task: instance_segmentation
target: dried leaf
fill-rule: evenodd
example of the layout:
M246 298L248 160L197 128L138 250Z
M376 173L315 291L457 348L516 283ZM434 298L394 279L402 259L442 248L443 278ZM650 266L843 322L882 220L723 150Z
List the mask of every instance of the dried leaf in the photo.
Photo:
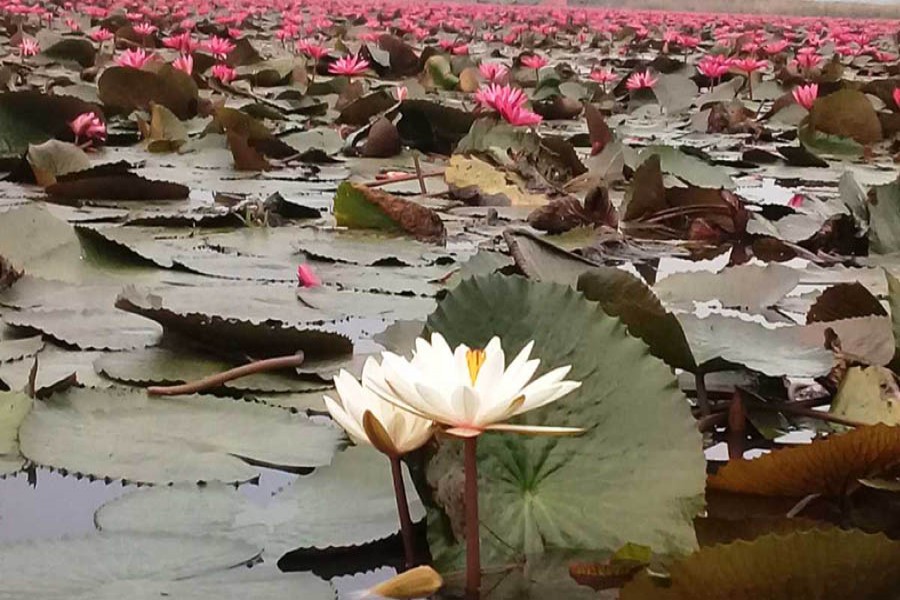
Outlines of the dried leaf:
M431 209L380 190L349 182L344 182L339 187L335 196L334 205L335 217L338 225L358 229L373 229L407 233L420 240L430 242L443 243L446 237L446 233L443 223L437 213Z

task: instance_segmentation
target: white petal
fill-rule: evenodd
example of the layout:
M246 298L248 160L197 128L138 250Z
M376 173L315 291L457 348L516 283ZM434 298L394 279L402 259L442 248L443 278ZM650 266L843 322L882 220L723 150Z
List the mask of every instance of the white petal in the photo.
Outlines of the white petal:
M505 369L505 356L498 337L493 337L485 349L485 360L478 373L474 387L482 398L493 398L493 394L503 377Z
M486 427L487 430L537 435L554 436L569 436L582 434L586 431L582 428L568 427L536 426L509 424L497 424Z
M354 441L361 443L369 444L368 438L361 426L353 421L350 417L341 407L337 402L328 396L324 396L326 407L334 420L347 432Z
M567 395L581 386L581 382L563 381L550 386L541 387L536 393L529 392L526 396L525 403L513 414L517 415L549 404Z

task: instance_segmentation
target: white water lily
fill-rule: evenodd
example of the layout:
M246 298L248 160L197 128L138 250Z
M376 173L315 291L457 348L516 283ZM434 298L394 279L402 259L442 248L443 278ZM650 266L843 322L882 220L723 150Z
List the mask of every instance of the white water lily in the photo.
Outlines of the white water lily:
M432 437L434 423L429 419L423 418L386 401L373 391L362 384L348 372L341 370L334 380L338 398L334 399L328 396L324 398L327 409L336 422L341 425L354 441L371 445L391 457L399 457L424 445ZM372 357L365 362L363 369L363 380L381 378L379 364Z
M432 420L446 427L449 434L464 438L476 436L487 430L556 435L569 435L582 432L581 428L531 426L505 423L511 418L556 401L579 387L579 382L563 380L572 367L566 366L557 368L532 381L541 361L529 358L535 343L529 342L507 367L500 339L495 336L482 351L461 344L453 351L439 333L433 333L430 343L422 338L416 339L416 350L411 361L392 353L384 353L381 368L363 375L364 386L377 392L382 398L423 418Z

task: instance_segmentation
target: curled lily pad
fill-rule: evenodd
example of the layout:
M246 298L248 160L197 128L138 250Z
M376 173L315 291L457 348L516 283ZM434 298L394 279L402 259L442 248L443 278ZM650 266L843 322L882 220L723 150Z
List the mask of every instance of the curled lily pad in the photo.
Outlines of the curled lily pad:
M706 548L674 563L670 568L670 581L655 583L648 573L641 574L621 591L621 600L708 600L727 598L735 600L816 598L822 600L838 600L849 597L872 600L890 597L900 583L900 569L896 566L900 556L900 544L881 534L872 535L858 530L843 530L832 528L780 535L770 534L749 542L742 541Z
M803 497L812 494L843 496L856 486L859 479L879 476L895 468L900 458L900 427L878 425L861 427L844 434L835 434L824 440L817 440L811 444L778 450L755 459L731 461L709 478L709 486L714 489L757 495Z

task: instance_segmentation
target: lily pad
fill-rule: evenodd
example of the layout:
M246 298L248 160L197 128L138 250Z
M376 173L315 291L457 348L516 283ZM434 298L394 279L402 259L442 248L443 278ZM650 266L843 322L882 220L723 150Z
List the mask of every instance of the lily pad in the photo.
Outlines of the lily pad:
M551 547L613 550L630 541L666 551L683 551L696 545L690 519L701 506L705 466L699 435L670 369L650 354L643 343L627 335L623 325L569 287L497 275L469 278L449 293L428 321L429 329L444 334L452 346L462 342L482 348L493 335L500 335L508 356L512 356L531 339L535 341L534 355L542 360L539 373L568 363L574 366L568 378L583 382L580 389L550 406L523 416L529 424L586 427L587 431L582 437L549 439L502 435L482 436L479 445L479 484L484 552L493 561L512 551L535 553ZM453 459L459 444L447 441L440 451L445 468L432 470L432 477L446 480L447 466L460 464Z
M709 486L713 489L756 495L802 497L814 494L841 496L854 489L860 479L880 476L895 469L900 457L900 428L880 424L861 427L844 434L834 434L823 440L816 440L811 444L781 449L751 460L738 460L730 462L709 478Z
M19 453L18 431L21 424L31 409L33 401L24 392L17 391L13 392L0 392L0 476L14 472L20 469L26 460Z
M648 573L643 573L621 591L621 600L710 600L725 598L736 600L816 598L820 600L839 600L850 597L866 600L889 598L900 583L900 569L896 566L900 555L900 543L891 540L882 534L870 534L859 531L831 528L782 535L770 534L750 542L742 541L705 548L675 563L669 568L670 581L657 585Z
M334 592L326 582L307 574L258 577L253 572L227 571L255 559L259 553L259 547L245 542L207 536L190 538L182 536L104 534L80 538L18 543L0 547L0 574L4 582L0 599L9 600L31 598L46 600L110 600L125 597L141 600L164 597L198 600L216 600L232 594L264 600L272 600L296 593L312 600L331 600Z
M98 309L94 310L30 310L6 314L3 320L9 325L33 331L39 331L65 345L77 347L84 350L122 350L138 348L154 345L159 340L162 330L160 326L148 319L112 309Z
M279 492L264 506L250 503L236 490L223 486L203 488L180 486L135 492L109 503L98 511L96 521L103 531L133 531L141 533L176 533L192 535L214 534L234 539L250 540L264 548L266 555L277 557L297 548L327 549L362 545L389 537L399 532L399 524L388 459L370 447L351 448L337 454L331 466L318 469L310 475L300 477L289 487ZM404 467L407 497L413 522L422 521L426 512Z
M258 471L250 463L293 468L322 466L329 463L340 439L338 428L283 410L247 402L199 396L148 398L143 390L111 389L72 389L36 405L20 427L19 435L22 454L36 463L74 472L147 483L214 481L247 481L258 476Z

